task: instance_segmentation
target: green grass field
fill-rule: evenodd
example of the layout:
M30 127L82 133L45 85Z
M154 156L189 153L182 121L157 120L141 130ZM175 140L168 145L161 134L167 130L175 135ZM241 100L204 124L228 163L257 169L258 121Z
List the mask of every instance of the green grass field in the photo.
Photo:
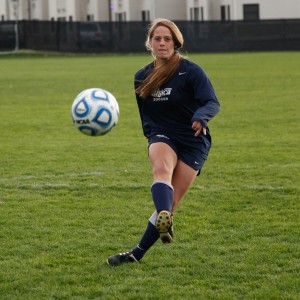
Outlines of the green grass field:
M106 258L115 253L129 250L137 244L153 209L150 193L152 178L147 155L147 144L142 132L133 89L134 72L151 60L150 55L99 55L85 56L26 53L0 56L0 117L1 121L0 152L0 299L257 299L300 299L299 228L299 172L300 52L192 54L188 57L198 63L205 69L214 85L221 104L221 113L209 123L214 142L208 161L175 215L175 242L164 246L160 241L150 250L141 263L110 267L106 263ZM71 122L70 109L74 98L82 90L89 87L101 87L112 92L119 102L121 115L119 123L108 135L101 137L88 137L79 132Z

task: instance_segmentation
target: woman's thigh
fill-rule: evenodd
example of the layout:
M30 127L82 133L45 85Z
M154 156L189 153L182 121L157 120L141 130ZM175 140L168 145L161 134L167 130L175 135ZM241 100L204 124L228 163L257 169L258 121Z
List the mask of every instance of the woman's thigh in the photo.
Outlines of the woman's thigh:
M171 183L173 171L177 164L177 155L173 149L167 144L162 142L152 143L149 147L149 158L153 171L154 182L159 180L164 181Z
M180 160L178 160L177 164L174 170L172 178L172 185L174 189L174 197L173 212L177 207L187 191L192 184L195 179L197 175L198 171L194 169Z

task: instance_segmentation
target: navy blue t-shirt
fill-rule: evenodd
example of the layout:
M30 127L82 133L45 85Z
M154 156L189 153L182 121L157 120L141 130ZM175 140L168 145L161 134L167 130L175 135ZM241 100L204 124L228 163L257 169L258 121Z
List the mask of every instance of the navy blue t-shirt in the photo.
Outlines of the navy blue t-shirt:
M136 94L137 101L143 128L144 134L148 139L151 135L163 132L163 133L174 136L187 142L196 140L194 136L195 131L191 128L193 121L198 120L207 128L207 134L206 139L211 140L207 123L211 119L219 112L219 103L216 95L211 83L206 74L200 66L186 59L181 59L180 64L177 70L170 80L149 96L143 99ZM150 63L135 74L135 88L146 78L149 73L153 70L154 64ZM202 132L198 139L204 139Z

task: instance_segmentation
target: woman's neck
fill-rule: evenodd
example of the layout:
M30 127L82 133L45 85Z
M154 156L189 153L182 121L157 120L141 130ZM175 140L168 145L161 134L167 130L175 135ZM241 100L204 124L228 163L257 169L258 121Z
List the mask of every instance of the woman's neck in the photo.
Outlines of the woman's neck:
M163 59L155 59L154 62L154 67L156 68L162 65L167 63L168 60L167 59L161 60Z

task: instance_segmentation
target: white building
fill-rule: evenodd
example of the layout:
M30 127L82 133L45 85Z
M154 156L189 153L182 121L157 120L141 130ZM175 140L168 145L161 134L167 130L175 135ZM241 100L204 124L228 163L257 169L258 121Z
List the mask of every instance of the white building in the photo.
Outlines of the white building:
M246 20L287 19L300 19L300 0L0 0L0 21L13 20L17 19L22 20L53 20L76 21L101 21L105 22L110 21L149 21L155 18L162 17L178 21L179 20L211 21Z
M280 19L300 19L300 0L187 0L187 5L189 9L188 16L188 20L214 21L235 20L257 20Z

